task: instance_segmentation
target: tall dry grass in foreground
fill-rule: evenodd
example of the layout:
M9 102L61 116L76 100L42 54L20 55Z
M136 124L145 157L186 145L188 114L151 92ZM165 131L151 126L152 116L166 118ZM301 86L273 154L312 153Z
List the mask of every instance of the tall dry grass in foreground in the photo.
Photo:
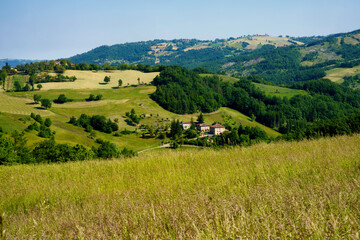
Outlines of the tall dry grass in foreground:
M303 239L335 238L359 239L360 224L360 135L355 135L292 143L261 144L247 148L226 149L217 151L209 149L200 151L193 150L170 152L156 152L126 160L80 162L52 165L0 167L0 205L4 214L3 221L4 235L5 239L73 239L77 238L94 239L242 239L286 238Z

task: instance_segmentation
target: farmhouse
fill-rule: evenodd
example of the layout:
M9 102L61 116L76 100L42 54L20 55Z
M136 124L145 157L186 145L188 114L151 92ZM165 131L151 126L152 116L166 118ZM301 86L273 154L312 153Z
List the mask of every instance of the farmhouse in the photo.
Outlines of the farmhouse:
M216 135L220 135L224 132L226 131L225 127L217 123L211 126L210 127L210 133Z
M184 130L189 129L191 126L191 121L184 121L180 123L182 124L181 125Z
M209 132L210 130L210 125L204 124L197 124L196 127L198 131L203 132Z

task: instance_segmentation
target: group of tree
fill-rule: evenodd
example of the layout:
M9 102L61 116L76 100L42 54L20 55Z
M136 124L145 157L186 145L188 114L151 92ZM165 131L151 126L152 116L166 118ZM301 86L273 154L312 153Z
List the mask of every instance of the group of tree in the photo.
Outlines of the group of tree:
M103 95L101 94L99 94L95 96L94 94L90 94L88 98L84 99L87 101L98 101L103 99Z
M35 83L40 83L57 82L73 82L77 80L76 76L65 76L61 74L58 74L54 76L48 74L44 75L41 74L37 75L32 75L34 80L32 81Z
M359 88L360 86L360 74L358 74L354 76L346 76L343 78L344 82L340 84L347 87L355 88Z
M62 104L68 102L72 102L73 100L66 97L65 94L60 94L57 99L54 99L53 102L58 104Z
M69 123L74 124L72 125L83 127L87 132L91 132L94 130L92 129L107 133L111 133L116 131L118 130L118 126L114 121L113 123L110 119L106 119L106 117L101 115L97 115L89 116L85 114L81 114L81 115L78 119L75 117L71 117Z
M74 80L74 77L69 77L69 79L64 78L63 73L67 70L88 70L95 71L106 70L135 70L143 72L157 72L161 71L164 67L163 65L158 65L154 66L139 64L131 64L123 63L116 66L115 65L111 66L107 64L88 63L92 61L82 61L79 63L73 64L70 60L60 59L59 60L43 61L36 62L32 63L20 64L16 66L18 72L30 75L43 72L53 72L57 73L59 77L52 77L54 81L59 81ZM45 77L39 77L41 82L49 81L49 75L45 75Z
M132 108L130 112L126 112L125 114L127 118L128 117L133 124L135 124L135 125L140 123L140 117L136 114L134 109Z
M154 78L153 84L157 86L156 92L151 97L163 107L168 110L179 114L194 113L198 111L205 112L211 112L216 110L220 107L225 104L225 100L221 94L217 90L217 86L220 81L219 77L200 77L197 73L178 66L168 66L158 76Z
M97 158L104 159L124 157L131 157L137 154L133 151L125 148L121 149L115 144L98 139L96 142L100 145L97 147L93 147L89 149L79 144L72 146L68 144L59 144L55 142L54 138L37 143L33 149L27 148L27 140L24 135L24 132L20 133L15 131L9 135L11 136L1 133L0 136L0 165L32 164L43 163L65 162L72 161L80 161L93 159Z
M51 131L50 127L52 124L52 122L50 118L46 118L44 121L42 118L39 114L37 115L36 115L33 113L31 113L30 117L35 121L29 125L26 130L27 131L32 131L34 130L38 132L37 136L44 138L51 138L55 135L55 131Z

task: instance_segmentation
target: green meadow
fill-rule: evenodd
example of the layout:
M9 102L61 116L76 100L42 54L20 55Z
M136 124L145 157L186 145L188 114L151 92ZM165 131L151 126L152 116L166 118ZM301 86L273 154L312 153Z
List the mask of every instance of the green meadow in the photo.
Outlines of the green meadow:
M266 95L272 96L285 97L290 98L294 96L299 94L301 95L305 95L309 94L306 91L294 89L287 88L274 85L269 85L257 83L253 83L261 90L264 91ZM235 82L239 80L239 79L234 77L223 75L218 75L223 81L228 82ZM202 76L211 76L214 74L199 74Z
M209 149L186 149L171 151L160 150L145 152L135 158L78 162L70 162L62 164L0 166L0 207L4 239L186 239L358 239L360 230L359 206L360 158L359 152L360 135L353 135L298 142L263 143L249 147L237 147L219 150Z
M290 98L296 95L308 95L307 91L301 90L288 88L277 86L254 83L259 89L265 92L265 94L270 96L285 97Z
M89 147L96 146L94 139L99 138L113 142L122 147L126 147L138 151L158 146L162 144L163 140L152 138L141 138L141 131L139 127L128 123L125 113L134 109L137 115L144 115L139 123L155 128L164 128L170 125L172 119L178 119L184 121L196 120L199 114L193 114L179 115L168 111L164 109L151 99L150 96L157 88L153 86L141 85L130 86L101 88L85 89L58 89L40 90L25 92L16 92L2 93L0 96L0 107L2 114L0 120L5 131L10 133L14 130L22 131L33 121L26 118L32 113L39 114L45 117L49 117L52 121L51 129L56 132L55 140L60 143L68 143L72 145L79 143ZM96 131L96 137L92 136L81 127L77 127L67 123L72 116L79 117L83 113L90 115L103 115L112 120L117 121L120 131L125 130L135 131L135 134L115 136L111 134L107 134ZM224 107L213 113L204 114L205 123L211 124L217 122L224 123L225 119L231 119L232 122L246 126L259 127L265 131L269 136L276 137L281 134L255 121L235 110ZM61 104L52 103L51 109L47 110L43 109L40 105L33 102L33 94L38 94L45 98L52 100L56 99L61 94L65 94L66 97L72 99L72 102ZM26 135L30 148L36 143L45 139L36 136L36 131L26 132ZM103 99L99 101L86 101L90 94L97 95L102 95ZM73 84L76 84L77 79Z

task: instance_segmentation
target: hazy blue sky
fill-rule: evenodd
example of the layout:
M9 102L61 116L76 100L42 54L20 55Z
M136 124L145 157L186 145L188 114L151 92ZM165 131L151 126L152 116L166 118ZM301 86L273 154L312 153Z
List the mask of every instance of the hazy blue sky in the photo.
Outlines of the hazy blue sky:
M9 0L1 2L0 19L0 58L47 59L51 59L67 57L90 50L101 45L105 45L146 40L161 39L187 38L208 39L235 37L251 34L289 35L293 36L326 35L334 33L352 31L360 28L360 0L260 0L254 1L246 0L184 0L180 1L160 0L147 1L143 0L64 0L60 1L44 0Z

